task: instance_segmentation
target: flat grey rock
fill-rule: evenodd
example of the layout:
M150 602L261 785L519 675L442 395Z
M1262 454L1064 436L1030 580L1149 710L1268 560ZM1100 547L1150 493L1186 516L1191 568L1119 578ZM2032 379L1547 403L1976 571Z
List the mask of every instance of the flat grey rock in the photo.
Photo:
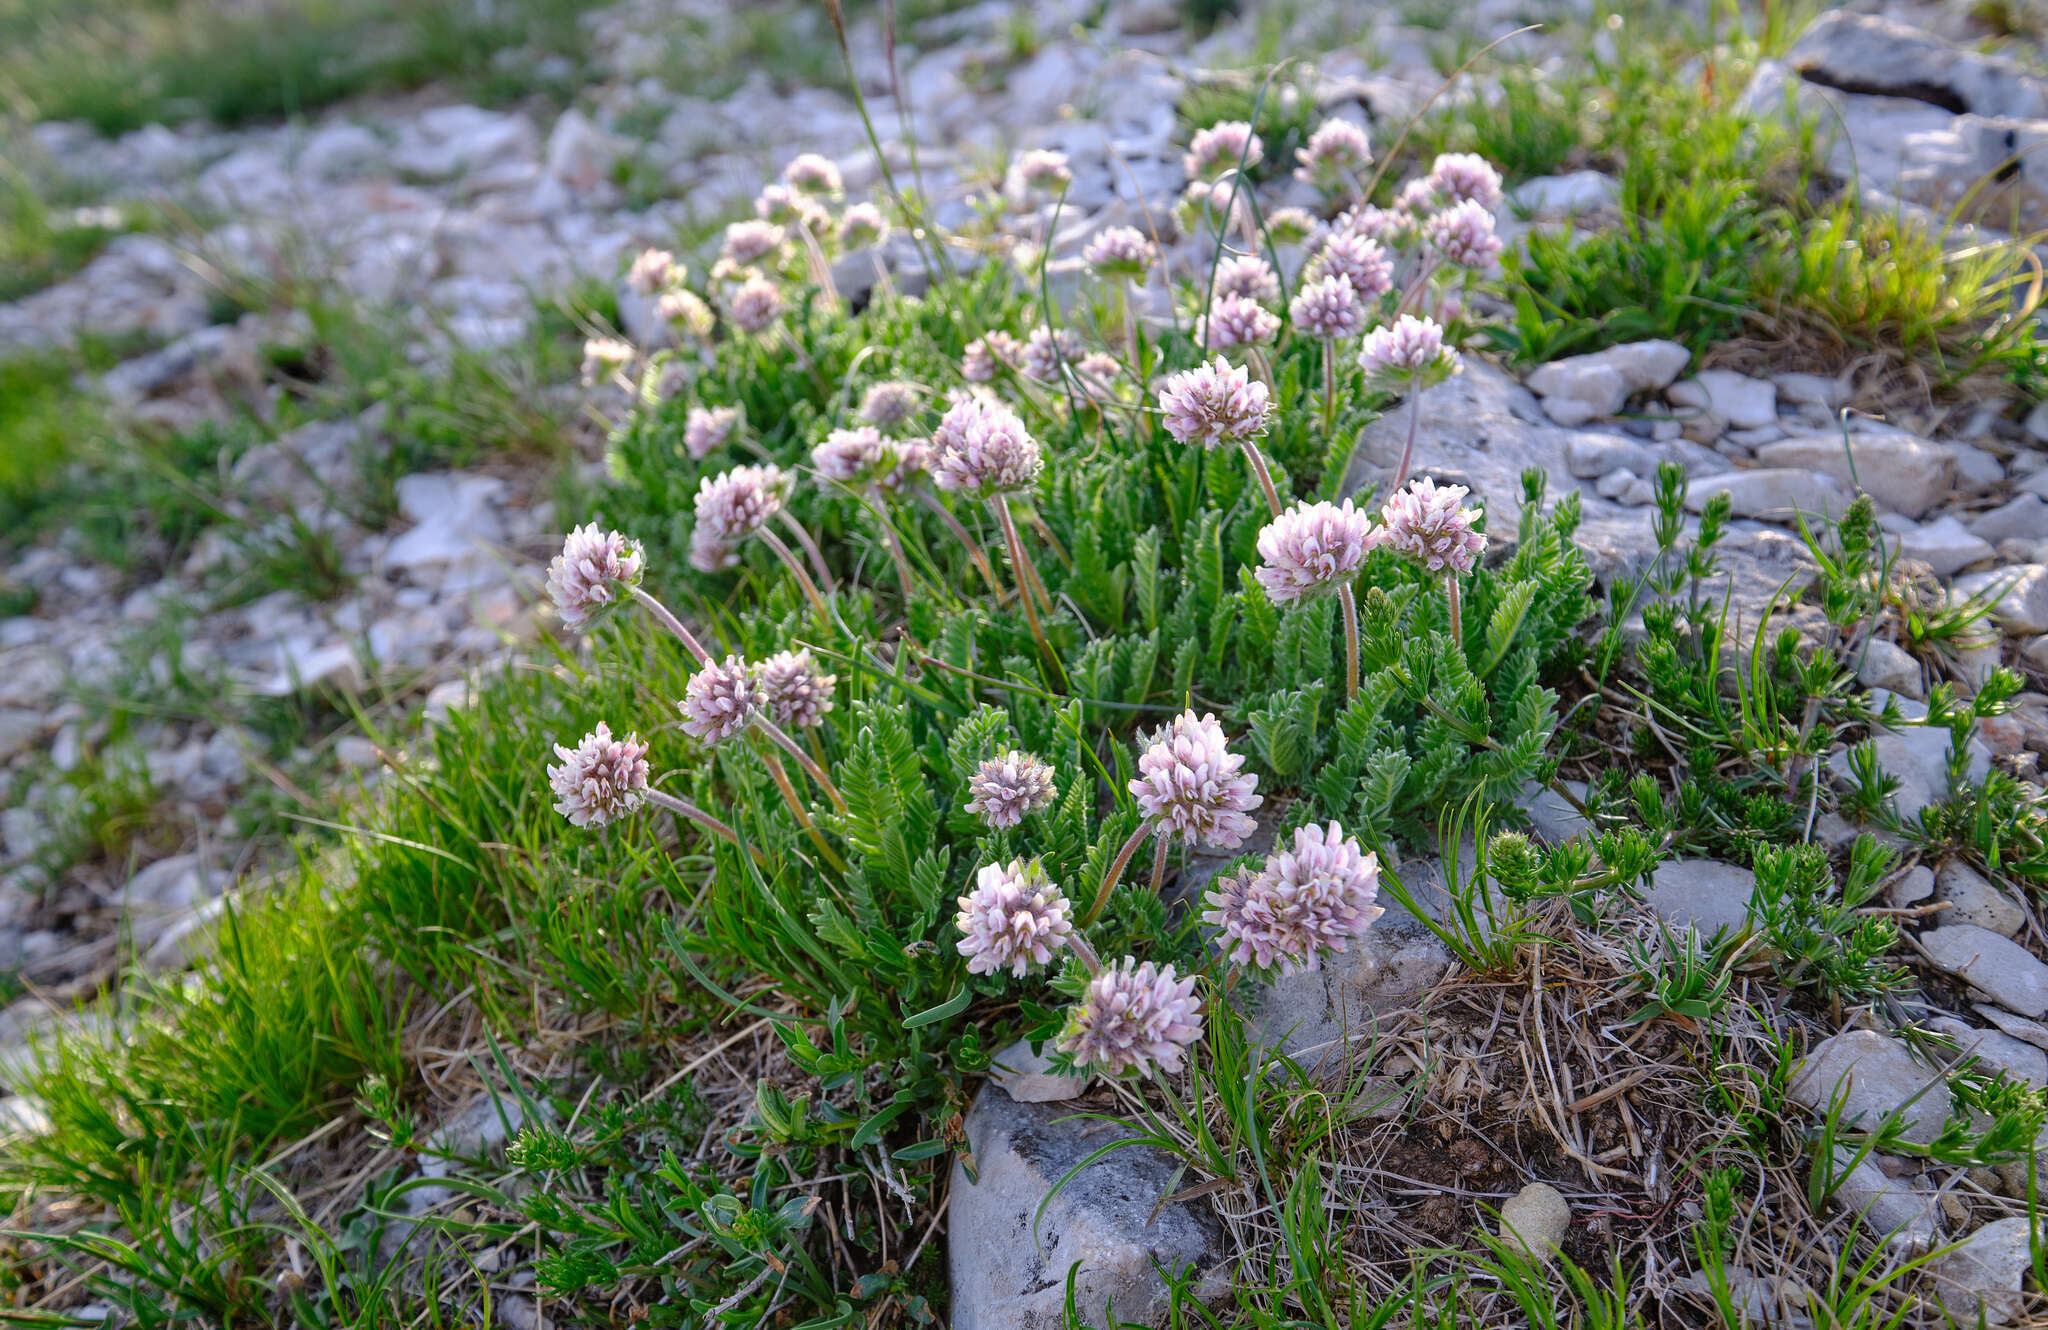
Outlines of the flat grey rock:
M1969 924L1954 924L1924 932L1918 942L1932 963L1943 971L1965 981L2009 1011L2021 1016L2037 1018L2048 1012L2048 967L2022 946L1991 931Z
M2012 1217L1989 1222L1930 1263L1926 1273L1943 1308L1958 1324L2000 1326L2012 1323L2023 1315L2028 1298L2021 1292L2023 1278L2031 1266L2031 1238L2029 1220L2024 1217Z
M1790 1101L1820 1116L1837 1100L1842 1104L1841 1125L1873 1133L1887 1117L1898 1113L1904 1139L1919 1144L1929 1143L1940 1133L1950 1114L1951 1097L1938 1071L1919 1061L1903 1041L1869 1030L1850 1030L1822 1042L1803 1059L1786 1092Z
M1707 937L1723 930L1739 932L1748 922L1755 886L1755 874L1747 868L1703 859L1690 859L1664 864L1655 871L1651 888L1645 894L1645 901L1661 920L1675 929L1689 927Z

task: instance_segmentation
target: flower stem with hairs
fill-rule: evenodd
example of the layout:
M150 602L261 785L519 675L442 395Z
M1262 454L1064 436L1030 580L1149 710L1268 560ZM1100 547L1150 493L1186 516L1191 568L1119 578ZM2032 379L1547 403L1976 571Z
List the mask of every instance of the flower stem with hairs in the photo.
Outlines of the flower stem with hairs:
M990 503L1002 530L1014 574L1018 582L1019 599L1022 605L1027 623L1044 657L1064 686L1065 679L1064 668L1044 632L1026 569L1026 557L1005 495L999 493L991 497Z
M1338 588L1338 596L1344 619L1346 654L1346 701L1356 701L1360 680L1360 646L1357 602L1353 587L1347 582Z
M639 586L629 588L633 596L665 627L678 638L694 658L701 664L709 664L713 659L701 643L662 602Z
M1268 466L1255 441L1247 438L1240 441L1240 445L1250 467L1262 490L1269 507L1271 516L1278 517L1282 511L1282 506Z
M781 560L797 581L818 617L821 627L828 625L830 621L829 611L817 586L801 562L783 541L773 532L764 526L757 532L762 539Z
M826 795L837 811L844 813L848 810L845 799L819 763L765 713L756 710L753 717L754 722L771 741L790 755L799 764Z
M1097 893L1088 910L1078 922L1080 928L1092 925L1100 916L1109 898L1138 847L1153 830L1151 822L1142 822L1122 846L1106 872Z
M645 793L649 801L701 827L712 834L735 845L741 844L738 834L731 826L686 801L657 788L649 787ZM749 850L756 863L765 866L766 858L758 848L749 846Z
M773 753L764 751L761 755L764 764L792 812L817 849L821 857L836 871L843 872L846 866L841 858L832 850L798 795L783 766Z

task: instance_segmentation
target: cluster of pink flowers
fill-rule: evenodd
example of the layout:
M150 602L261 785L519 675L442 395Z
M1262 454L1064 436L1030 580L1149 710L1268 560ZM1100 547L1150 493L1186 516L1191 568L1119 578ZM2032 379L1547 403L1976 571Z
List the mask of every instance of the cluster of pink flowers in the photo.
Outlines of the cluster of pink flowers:
M737 562L736 545L758 530L783 507L789 492L789 477L773 464L762 466L739 466L718 475L702 478L695 501L695 523L692 533L691 563L702 571L714 571Z
M1017 826L1027 814L1050 806L1055 796L1055 777L1051 766L1035 756L1016 750L1010 750L980 763L968 786L970 798L966 805L967 810L978 815L994 830Z
M1345 952L1350 941L1362 935L1385 910L1375 904L1379 877L1378 860L1332 822L1326 829L1310 824L1295 831L1292 845L1277 849L1257 872L1238 872L1221 879L1205 897L1204 921L1219 930L1228 958L1238 964L1278 970L1282 974L1318 968L1324 952Z
M632 734L617 740L602 721L573 749L557 744L554 749L561 765L547 767L547 778L556 800L555 809L575 827L599 827L630 814L644 802L649 773L646 757L648 746Z
M1470 571L1485 548L1485 537L1475 526L1481 515L1478 509L1460 507L1469 490L1457 485L1439 487L1429 478L1422 476L1388 498L1382 510L1382 541L1388 546L1414 557L1430 572L1449 570L1457 575Z
M1218 299L1238 297L1266 305L1278 303L1282 291L1278 277L1266 260L1256 255L1238 255L1224 258L1216 265L1213 283L1213 294Z
M1431 195L1449 205L1472 202L1489 211L1498 208L1503 198L1501 177L1496 169L1481 156L1467 153L1440 154L1434 161L1431 172L1422 182Z
M1315 281L1305 282L1290 305L1289 313L1294 326L1304 335L1325 340L1345 340L1358 335L1363 329L1365 314L1364 304L1350 280L1341 274L1333 274Z
M961 368L962 377L973 384L991 382L1001 368L1015 369L1022 361L1024 345L1010 333L1000 330L994 330L969 342L963 353Z
M1022 153L1015 164L1013 175L1020 190L1051 194L1057 194L1066 188L1073 179L1067 154L1055 150L1035 149Z
M637 356L636 350L630 343L614 338L597 337L585 340L581 379L584 387L593 387L631 364Z
M1424 387L1450 377L1463 367L1458 352L1446 344L1441 326L1429 319L1403 314L1394 324L1378 328L1367 334L1359 352L1358 362L1372 380L1393 387Z
M757 275L748 277L726 296L726 316L740 331L751 334L763 332L782 316L786 303L780 287L773 282Z
M1056 331L1042 325L1033 330L1024 345L1017 367L1024 376L1037 382L1052 382L1060 376L1061 367L1075 364L1086 352L1078 333L1063 327Z
M1482 272L1494 268L1504 244L1495 233L1495 224L1492 212L1475 200L1465 200L1432 216L1424 226L1424 239L1450 264Z
M1393 261L1377 240L1351 232L1338 231L1330 234L1310 267L1316 276L1341 276L1348 280L1356 292L1365 300L1374 300L1392 289Z
M1251 439L1265 431L1269 408L1269 391L1264 383L1253 380L1243 367L1235 367L1219 356L1206 364L1171 376L1157 397L1167 430L1178 442L1210 448Z
M833 693L838 678L819 669L809 649L782 651L761 661L754 672L762 704L776 724L787 727L808 728L822 724L825 714L834 708Z
M570 531L562 550L550 563L545 584L565 626L573 630L585 627L590 621L615 605L640 582L644 569L643 547L616 531L607 531L593 523Z
M1083 250L1083 258L1098 275L1110 279L1142 282L1155 257L1154 245L1142 232L1131 226L1111 226L1097 233Z
M722 661L706 661L691 678L680 706L683 732L707 744L719 744L743 730L763 703L763 697L753 669L738 655L729 655Z
M941 489L966 493L981 498L1035 487L1043 466L1042 451L1017 414L999 402L980 396L970 396L945 412L931 438L933 479Z
M1017 978L1050 962L1054 954L1074 936L1069 903L1059 887L1048 880L1038 860L983 865L969 894L957 899L956 927L963 935L956 948L967 959L969 973L984 974L1006 969Z
M1341 186L1347 177L1363 171L1371 162L1370 141L1364 128L1352 121L1334 118L1325 121L1312 133L1305 146L1297 150L1296 178L1322 189L1330 190Z
M748 219L729 224L725 231L722 258L736 268L748 267L779 253L787 237L783 227L762 219Z
M879 207L870 201L849 205L841 215L838 234L841 245L848 250L869 248L882 244L891 234L891 226Z
M1249 296L1233 294L1219 297L1212 306L1210 313L1199 318L1194 331L1195 340L1205 351L1267 343L1277 336L1281 325L1278 317Z
M1263 144L1248 123L1240 121L1222 121L1193 134L1183 161L1185 172L1190 179L1214 179L1223 172L1248 168L1263 160Z
M860 418L866 423L887 430L908 421L922 409L922 394L917 385L899 381L886 381L874 384L866 392L859 411Z
M1261 804L1257 775L1243 772L1244 756L1230 752L1221 724L1213 714L1198 716L1191 709L1176 717L1155 735L1138 760L1138 776L1129 782L1129 790L1155 835L1189 844L1229 849L1239 846L1256 826L1249 814Z
M1294 505L1261 530L1257 545L1262 562L1253 575L1275 604L1293 603L1348 583L1362 568L1378 537L1368 515L1357 510L1349 498L1340 505L1324 502Z
M863 484L872 480L893 461L893 452L887 439L872 424L830 431L826 440L812 448L812 462L819 475L827 480L850 485Z
M1186 1052L1201 1035L1203 1024L1200 998L1195 995L1196 976L1179 976L1172 965L1160 967L1128 957L1093 977L1080 1004L1071 1010L1055 1046L1075 1062L1114 1077L1135 1070L1149 1076L1154 1068L1171 1074L1181 1069Z
M726 406L711 407L694 406L687 411L684 434L685 449L693 460L701 460L730 440L741 416L737 408Z

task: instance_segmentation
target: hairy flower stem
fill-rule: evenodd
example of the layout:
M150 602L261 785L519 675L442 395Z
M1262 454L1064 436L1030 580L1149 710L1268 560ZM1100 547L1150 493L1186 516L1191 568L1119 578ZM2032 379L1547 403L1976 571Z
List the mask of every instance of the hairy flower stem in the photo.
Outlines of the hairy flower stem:
M1461 596L1459 578L1455 572L1451 572L1446 579L1447 606L1451 633L1454 643L1462 650L1463 642L1462 629Z
M920 501L939 517L960 542L993 594L1000 595L1001 589L992 567L980 547L954 514L933 494L927 490L919 489L917 493Z
M1098 955L1081 934L1073 933L1068 936L1067 943L1084 969L1093 977L1101 974L1101 963Z
M741 844L738 833L729 825L690 803L657 788L650 787L645 791L649 801L703 828L710 833L735 845ZM749 846L749 850L756 863L765 866L766 858L758 848Z
M784 542L764 525L758 533L794 576L818 617L821 627L830 624L830 613L817 586L806 569Z
M1155 851L1150 886L1151 893L1156 896L1161 892L1168 856L1169 843L1165 837L1155 837L1154 843Z
M1240 441L1241 447L1255 477L1261 486L1272 516L1277 518L1282 513L1282 506L1268 467L1256 443L1248 438Z
M1088 927L1098 919L1130 860L1141 843L1154 830L1149 822L1142 822L1120 849L1106 873L1090 908L1078 922L1080 927Z
M678 639L700 664L710 664L713 658L697 638L686 629L681 622L662 602L639 586L629 588L633 597Z
M1334 425L1336 398L1335 339L1325 338L1323 344L1323 360L1324 382L1323 416L1324 434L1334 434Z
M885 506L880 500L873 487L869 486L864 492L863 497L874 512L881 532L883 542L892 560L900 582L906 607L914 600L914 578L902 545L894 530Z
M833 851L800 799L783 766L772 752L763 752L761 756L764 764L792 812L817 849L821 857L836 871L842 872L846 869L843 860Z
M1344 619L1346 654L1346 701L1356 701L1360 680L1360 646L1357 604L1353 587L1347 582L1338 587L1338 596Z
M1407 481L1419 426L1420 402L1424 389L1418 384L1411 391L1409 421L1403 452L1396 470L1393 482L1388 492L1389 496L1400 491Z
M820 548L809 532L788 508L779 509L777 516L784 524L805 553L819 585L828 593L837 593L837 585Z
M1029 628L1046 660L1064 687L1066 674L1059 658L1046 637L1030 585L1023 548L1005 495L997 494L990 499L991 506L997 517L1004 536L1013 572L1018 582L1019 596Z
M786 752L800 765L825 794L838 812L845 813L848 807L844 798L821 765L779 726L764 713L755 711L753 721L769 739Z

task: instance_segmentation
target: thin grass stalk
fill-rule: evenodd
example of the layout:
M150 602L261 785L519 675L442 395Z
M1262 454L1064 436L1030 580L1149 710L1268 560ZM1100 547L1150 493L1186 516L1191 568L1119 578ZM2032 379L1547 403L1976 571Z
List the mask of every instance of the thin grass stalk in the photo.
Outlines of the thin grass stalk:
M1105 874L1097 893L1088 910L1079 921L1079 926L1085 928L1093 924L1099 917L1134 853L1146 837L1152 833L1152 823L1143 821L1122 846Z
M1064 669L1045 634L1025 568L1025 554L1004 494L991 496L990 504L997 517L1003 533L1014 575L1018 582L1019 597L1028 626L1047 662L1064 683Z

